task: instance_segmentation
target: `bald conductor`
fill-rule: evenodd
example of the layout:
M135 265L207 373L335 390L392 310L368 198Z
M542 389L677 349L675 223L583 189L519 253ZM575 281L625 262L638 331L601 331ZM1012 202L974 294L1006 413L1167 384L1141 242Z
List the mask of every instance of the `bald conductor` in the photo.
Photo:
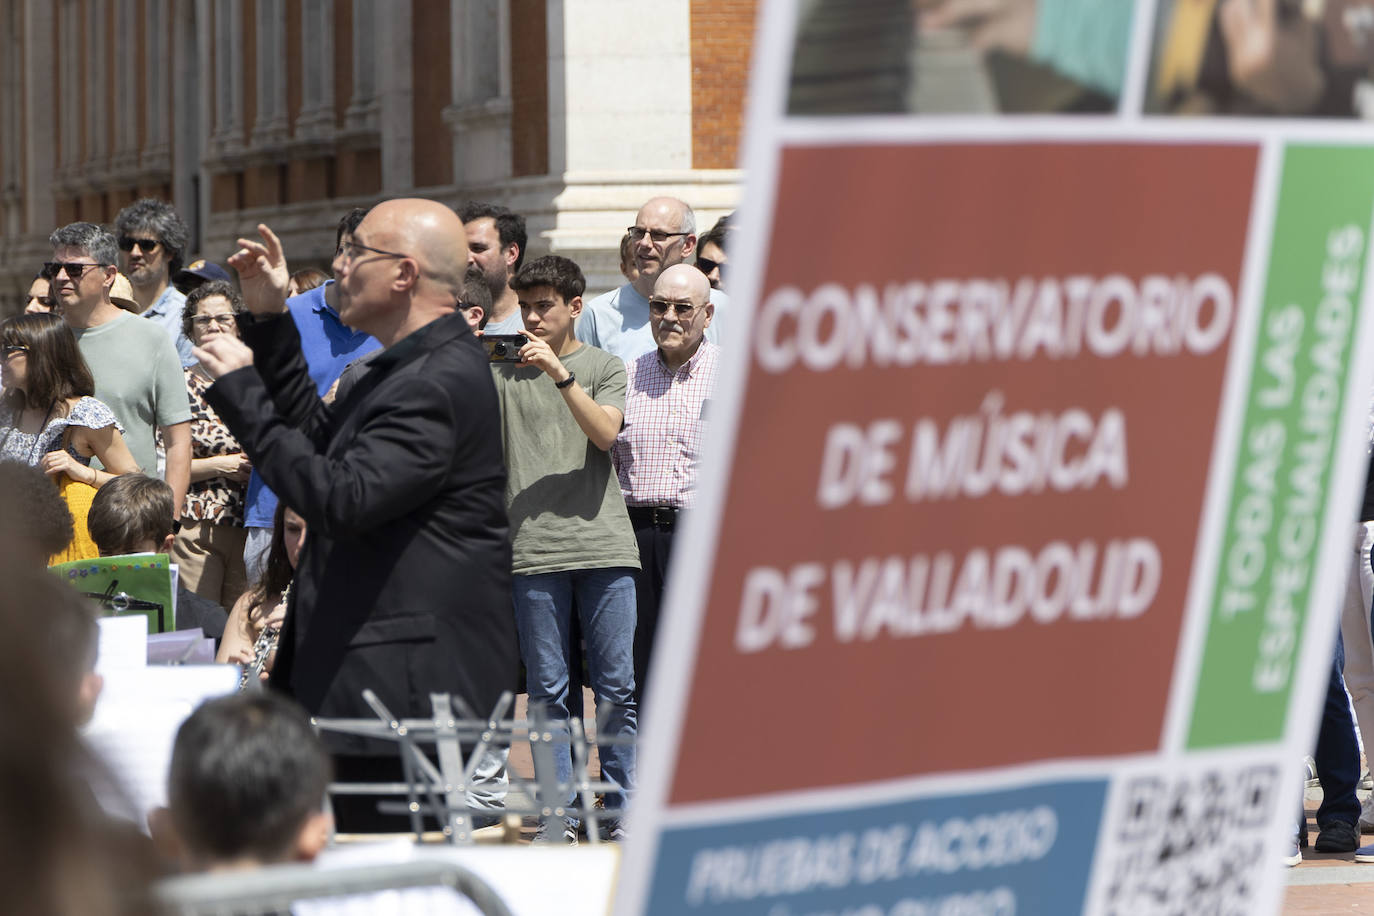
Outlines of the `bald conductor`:
M242 329L243 341L210 342L196 354L216 381L207 397L238 438L269 487L308 522L308 534L293 585L271 684L289 691L314 716L373 718L360 693L370 687L396 716L429 718L431 692L456 693L480 713L492 710L502 689L516 687L518 657L510 596L511 559L504 502L505 476L497 400L485 353L455 305L462 295L467 247L463 225L451 209L426 200L401 199L373 207L338 255L342 322L376 337L385 347L365 377L340 401L326 408L309 377L294 324L285 312L286 262L275 234L259 225L262 242L242 238L230 263L238 270L252 319ZM395 756L394 747L360 738L328 735L335 756Z

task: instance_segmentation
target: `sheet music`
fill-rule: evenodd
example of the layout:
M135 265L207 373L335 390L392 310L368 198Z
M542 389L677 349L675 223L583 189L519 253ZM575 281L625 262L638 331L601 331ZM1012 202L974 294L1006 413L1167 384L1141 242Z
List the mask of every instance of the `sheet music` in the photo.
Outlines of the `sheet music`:
M105 676L105 683L91 723L85 729L86 740L119 781L138 814L139 826L146 831L146 815L151 808L166 805L166 782L176 730L198 705L207 699L232 693L237 690L238 668L228 665L186 665L114 669ZM118 799L100 799L106 810L117 815L128 807Z
M147 662L147 622L143 616L98 617L98 654L95 667L95 672L108 679L114 672L145 667Z
M203 630L198 629L180 630L147 636L147 665L160 665L213 664L215 654L214 639L205 636Z

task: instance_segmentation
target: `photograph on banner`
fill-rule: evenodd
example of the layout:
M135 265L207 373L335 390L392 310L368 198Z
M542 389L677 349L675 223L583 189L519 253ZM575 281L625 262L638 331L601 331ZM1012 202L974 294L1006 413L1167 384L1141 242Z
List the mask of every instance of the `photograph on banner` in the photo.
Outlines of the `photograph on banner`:
M1155 17L1150 70L1145 101L1146 112L1179 115L1219 115L1374 119L1374 7L1366 0L1159 0Z
M857 4L842 0L802 0L786 110L791 115L1089 113L1115 112L1124 81L1134 5L1130 0L882 0Z

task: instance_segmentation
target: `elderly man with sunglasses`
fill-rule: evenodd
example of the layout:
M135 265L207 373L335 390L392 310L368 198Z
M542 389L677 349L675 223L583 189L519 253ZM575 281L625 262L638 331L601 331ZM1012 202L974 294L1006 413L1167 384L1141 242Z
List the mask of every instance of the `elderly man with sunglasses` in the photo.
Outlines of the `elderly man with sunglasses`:
M636 215L635 224L628 229L634 263L638 273L634 280L586 303L575 333L580 341L617 355L628 365L640 356L655 349L655 341L650 329L649 299L659 276L671 266L689 262L697 243L695 216L691 207L682 200L669 197L657 197L646 202ZM718 308L727 307L728 299L722 291L711 290L711 303ZM718 323L707 332L707 340L718 343L719 327Z
M612 448L612 457L638 546L641 566L636 579L637 620L633 652L637 693L643 696L674 536L681 512L689 507L694 499L704 422L715 384L719 348L707 340L716 308L710 302L711 289L705 275L694 266L679 263L660 272L649 301L650 329L656 348L629 363L627 370L627 391L623 426Z
M191 342L184 333L182 318L186 296L171 285L170 277L181 268L189 240L189 230L185 222L173 207L164 201L143 197L123 209L116 215L115 232L120 253L120 266L130 282L139 314L161 326L173 341L183 368L195 365Z
M43 273L50 281L50 298L74 334L93 375L96 397L108 405L123 426L125 439L139 467L150 476L158 474L154 430L161 430L166 454L164 477L174 494L174 518L179 518L190 475L191 443L189 427L191 411L180 359L170 337L159 327L125 311L111 301L110 294L117 274L115 237L92 223L76 222L60 228L50 236L54 260L45 264Z

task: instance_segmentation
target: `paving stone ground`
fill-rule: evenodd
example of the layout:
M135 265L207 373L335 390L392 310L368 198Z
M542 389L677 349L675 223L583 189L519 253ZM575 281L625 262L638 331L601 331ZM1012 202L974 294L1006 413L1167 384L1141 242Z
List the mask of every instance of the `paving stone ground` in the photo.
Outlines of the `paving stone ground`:
M1303 851L1303 863L1286 871L1288 882L1282 913L1286 916L1301 914L1374 914L1374 864L1362 864L1354 862L1354 853L1317 854L1312 848L1317 836L1315 813L1322 797L1320 789L1313 787L1305 792L1305 809L1307 814L1309 847ZM1374 845L1374 834L1363 834L1362 842ZM1362 799L1367 792L1360 790Z

